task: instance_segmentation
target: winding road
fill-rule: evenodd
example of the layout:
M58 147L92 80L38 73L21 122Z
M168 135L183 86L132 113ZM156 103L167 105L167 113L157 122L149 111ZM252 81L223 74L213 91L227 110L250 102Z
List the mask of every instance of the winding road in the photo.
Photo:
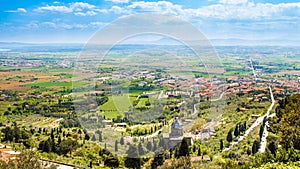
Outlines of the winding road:
M226 92L222 92L220 96L218 97L220 98L215 99L211 99L211 103L212 102L218 101L222 99L225 93ZM201 103L197 103L195 104L194 105L194 110L193 114L189 115L192 116L194 115L197 114L197 106Z

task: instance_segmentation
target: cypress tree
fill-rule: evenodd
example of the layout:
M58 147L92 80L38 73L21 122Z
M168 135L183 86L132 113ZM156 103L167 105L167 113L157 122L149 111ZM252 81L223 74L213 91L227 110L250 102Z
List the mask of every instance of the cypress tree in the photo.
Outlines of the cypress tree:
M252 147L252 153L253 155L258 152L259 148L259 142L255 140Z
M231 129L228 133L227 137L226 138L227 142L231 142L232 140L232 134Z
M223 149L223 141L224 140L220 139L220 151L224 150Z
M124 145L124 137L121 137L120 142L121 145Z
M189 156L189 149L188 144L186 138L184 138L181 143L179 148L177 157L185 156Z
M141 156L145 154L144 148L143 147L141 143L141 141L138 145L138 152L140 156L141 154Z
M198 151L197 155L200 156L201 156L201 149L199 144Z
M99 142L102 142L102 132L99 132Z
M116 139L115 144L115 152L118 152L118 141Z
M237 137L240 133L239 129L239 125L237 124L234 131L234 136L236 136Z
M142 163L140 158L139 157L138 151L136 146L132 145L130 145L129 148L126 153L127 155L127 156L124 161L125 165L125 167L130 168L136 169L140 169L141 167L141 163Z
M93 133L92 140L92 141L96 141L96 138L94 134Z

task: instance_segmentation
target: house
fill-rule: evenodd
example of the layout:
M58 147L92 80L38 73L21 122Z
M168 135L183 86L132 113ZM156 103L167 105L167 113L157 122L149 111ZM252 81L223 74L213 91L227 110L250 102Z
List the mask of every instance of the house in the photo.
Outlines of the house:
M128 123L116 123L115 122L114 127L122 127L126 128L127 124Z
M205 155L201 156L192 156L191 159L192 162L206 161L211 161L210 157L208 155Z
M147 82L143 81L142 80L139 84L139 86L143 86L147 85Z
M261 115L257 115L253 114L252 117L253 118L259 118L260 116Z
M102 124L105 126L110 126L111 125L113 121L111 120L104 120L106 119L102 120Z
M98 117L97 116L93 116L89 118L91 121L98 122Z

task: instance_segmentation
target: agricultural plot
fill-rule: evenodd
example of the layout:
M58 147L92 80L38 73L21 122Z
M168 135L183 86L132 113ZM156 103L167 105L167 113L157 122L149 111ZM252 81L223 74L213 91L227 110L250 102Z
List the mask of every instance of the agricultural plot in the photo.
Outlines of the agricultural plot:
M26 84L23 86L33 86L46 87L57 86L66 87L70 87L72 86L72 82L61 82L51 81L49 82L39 82L30 84Z
M123 117L124 115L124 114L118 111L114 111L110 112L111 111L109 111L102 112L102 115L105 116L106 119L114 119L118 117Z
M123 94L125 95L115 96L111 96L107 97L110 99L106 103L98 107L100 108L97 109L105 111L110 110L127 111L129 110L129 106L131 106L133 101L135 98L136 97L131 97L127 94Z
M150 108L149 98L140 98L138 104L134 107L138 109L141 108Z
M132 97L128 94L123 94L125 95L121 95L115 96L115 95L107 97L110 99L106 103L98 107L98 110L102 111L102 114L107 118L115 118L118 116L123 116L123 112L128 111L130 106L132 106L132 102L136 99L136 97Z

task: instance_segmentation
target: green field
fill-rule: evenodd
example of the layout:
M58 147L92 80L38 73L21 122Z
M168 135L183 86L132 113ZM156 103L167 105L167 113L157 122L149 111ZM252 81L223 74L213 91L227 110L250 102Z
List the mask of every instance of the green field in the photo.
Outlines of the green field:
M150 101L149 100L148 98L140 98L138 104L134 107L136 108L140 108L149 107L151 106L146 106L146 102Z
M102 115L105 116L106 119L110 119L117 118L119 116L123 117L125 115L123 113L116 111L112 111L114 112L103 112Z
M71 87L72 86L72 82L54 82L50 81L52 82L41 82L29 84L25 84L24 86L35 86L44 87L59 86Z
M59 76L67 78L72 78L73 76L73 74L63 73L59 73L61 74L57 74L53 76Z
M125 95L117 96L109 96L109 101L102 105L97 108L100 110L108 110L123 111L127 111L129 110L129 106L131 106L134 99L136 99L135 97L131 97L127 94L123 94Z

